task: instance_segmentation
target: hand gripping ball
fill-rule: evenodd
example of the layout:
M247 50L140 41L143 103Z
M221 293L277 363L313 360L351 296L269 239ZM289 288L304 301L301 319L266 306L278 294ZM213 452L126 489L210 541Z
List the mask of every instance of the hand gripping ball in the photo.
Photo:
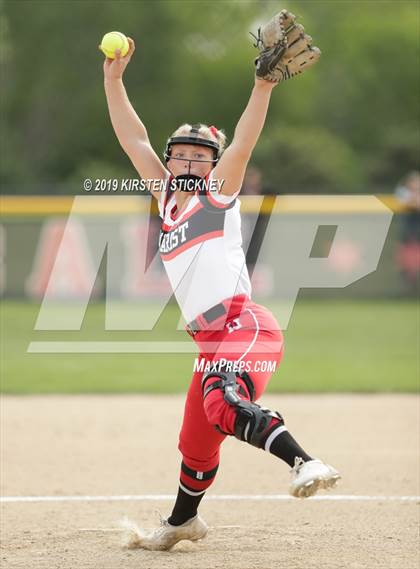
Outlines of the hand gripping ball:
M115 59L115 50L121 50L121 56L125 56L129 49L129 43L127 38L122 32L113 31L105 34L99 47L101 51L105 54L105 56L111 59Z

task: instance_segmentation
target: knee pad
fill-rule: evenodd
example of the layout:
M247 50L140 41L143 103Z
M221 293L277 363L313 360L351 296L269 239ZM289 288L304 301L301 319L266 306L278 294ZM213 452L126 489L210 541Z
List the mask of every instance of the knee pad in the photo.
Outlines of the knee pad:
M233 435L237 438L259 448L263 448L265 441L271 430L269 428L273 419L277 419L275 427L279 424L284 424L282 416L278 413L270 410L254 403L255 393L255 389L251 379L246 372L242 372L224 371L221 366L217 371L211 371L204 375L202 381L203 398L205 399L213 390L218 389L222 391L224 399L228 404L234 408L236 415ZM243 381L244 387L236 382L238 377ZM224 434L229 435L233 433L226 433L217 426L215 428ZM246 399L239 398L239 393L246 398Z
M237 438L259 448L263 448L268 436L273 429L270 429L273 419L278 419L275 423L275 429L279 424L283 425L284 421L282 417L279 413L249 401L242 400L236 405L237 413L234 436Z

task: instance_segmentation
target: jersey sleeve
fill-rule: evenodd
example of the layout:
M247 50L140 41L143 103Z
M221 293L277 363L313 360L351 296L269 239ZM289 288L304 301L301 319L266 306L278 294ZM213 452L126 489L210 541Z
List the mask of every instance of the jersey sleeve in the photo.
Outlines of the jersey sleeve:
M236 199L240 192L240 187L234 194L230 195L226 195L222 194L216 189L210 189L209 191L209 195L210 199L222 205L227 205L231 203Z
M207 194L208 199L210 204L216 207L224 208L224 207L228 206L234 202L238 196L240 192L241 188L239 187L235 193L231 195L227 195L221 194L219 186L214 180L211 172L208 177L209 188Z

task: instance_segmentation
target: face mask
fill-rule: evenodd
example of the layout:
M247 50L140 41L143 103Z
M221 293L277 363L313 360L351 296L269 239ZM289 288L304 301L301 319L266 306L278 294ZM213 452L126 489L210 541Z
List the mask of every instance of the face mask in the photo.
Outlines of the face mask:
M197 160L184 158L180 158L172 157L169 155L164 154L167 162L170 159L179 161L184 163L188 161L188 174L190 174L191 170L191 166L192 162L195 162L201 164L211 164L213 169L213 167L217 164L218 159L206 160Z
M177 189L179 191L190 192L194 192L197 190L202 190L206 178L202 178L196 175L190 174L184 174L175 177Z

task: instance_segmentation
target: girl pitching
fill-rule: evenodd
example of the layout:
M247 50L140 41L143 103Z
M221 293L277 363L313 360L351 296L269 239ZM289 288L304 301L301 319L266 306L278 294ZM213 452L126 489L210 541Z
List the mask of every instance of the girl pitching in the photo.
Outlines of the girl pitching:
M246 168L263 127L273 89L284 76L274 76L267 65L264 49L276 50L276 46L268 46L270 35L260 36L256 40L262 43L255 81L248 103L236 127L232 141L225 151L226 136L214 126L182 124L168 139L163 163L151 146L145 126L131 106L122 81L123 74L135 51L134 41L129 38L130 50L124 58L116 51L116 59L104 61L105 89L111 120L118 140L142 178L162 181L163 191L152 189L162 219L159 243L160 254L175 294L187 324L186 329L196 343L199 353L186 399L184 417L179 439L179 449L182 455L178 493L171 515L162 521L160 527L146 535L134 527L130 546L154 550L167 550L183 539L195 541L206 536L207 525L198 514L199 504L217 474L221 444L228 435L270 453L287 463L292 468L291 495L306 498L319 490L333 487L340 476L335 469L308 454L289 433L280 414L257 404L283 355L283 336L275 319L269 311L251 300L251 286L242 248L239 194ZM288 27L288 58L298 57L310 40L292 21L293 28ZM292 67L277 59L277 66L286 77ZM284 28L285 13L276 16Z

